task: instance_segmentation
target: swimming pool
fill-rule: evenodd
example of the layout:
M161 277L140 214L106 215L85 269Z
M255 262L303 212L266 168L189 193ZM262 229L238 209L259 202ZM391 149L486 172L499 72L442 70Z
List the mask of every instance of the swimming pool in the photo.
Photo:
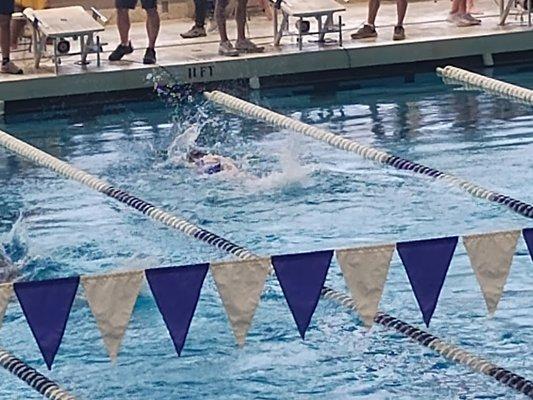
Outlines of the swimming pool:
M88 110L24 121L23 116L2 128L40 148L186 218L259 253L274 254L522 227L531 222L500 206L478 200L441 183L373 164L315 141L228 114L210 106L202 106L200 145L239 160L248 173L262 177L233 180L199 177L194 172L161 157L158 150L168 149L176 135L184 129L183 110L155 102L109 106L89 114ZM47 374L82 398L321 398L327 395L333 398L522 398L510 389L444 359L397 334L377 327L368 335L353 314L328 301L320 302L305 342L300 341L277 284L270 280L244 350L237 350L213 283L208 277L181 359L177 357L151 296L146 288L139 299L116 366L110 366L92 315L81 299L76 301L53 371ZM533 176L532 138L528 132L533 122L529 108L477 92L452 91L431 75L421 75L410 85L392 78L381 82L345 82L329 92L322 87L301 87L290 90L272 90L253 95L252 100L356 140L463 177L487 187L526 201L533 197L529 181ZM224 258L228 256L159 225L105 197L2 151L0 155L2 231L11 253L24 253L29 260L21 274L31 280L139 266L178 265ZM505 294L495 318L486 319L483 300L461 244L458 248L429 331L530 378L533 365L531 354L533 274L529 257L521 241ZM403 269L395 255L380 308L418 326L422 320ZM18 306L12 305L0 334L0 344L41 370L44 365ZM39 397L11 376L0 383L0 389L7 397ZM532 72L502 71L503 78L533 87ZM330 286L345 290L338 267L334 264L327 279ZM24 213L13 240L8 232L20 211Z

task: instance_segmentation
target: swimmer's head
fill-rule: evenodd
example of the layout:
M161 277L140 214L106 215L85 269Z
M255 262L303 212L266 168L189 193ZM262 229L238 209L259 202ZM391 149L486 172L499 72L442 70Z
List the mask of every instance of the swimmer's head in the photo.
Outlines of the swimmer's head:
M207 153L201 150L193 148L194 149L189 150L186 157L187 161L187 162L192 163L196 162L198 160L207 155Z

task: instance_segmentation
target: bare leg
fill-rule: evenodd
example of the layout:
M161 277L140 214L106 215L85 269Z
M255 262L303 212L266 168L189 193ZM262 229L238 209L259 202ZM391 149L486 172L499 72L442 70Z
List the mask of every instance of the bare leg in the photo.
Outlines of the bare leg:
M155 49L156 38L157 39L160 27L160 20L157 8L156 8L146 10L147 15L146 26L147 33L148 37L148 48Z
M218 27L221 42L225 42L229 40L227 35L225 10L228 4L228 0L216 0L215 7L215 17Z
M246 9L248 0L238 0L236 11L237 35L238 33L237 40L244 40L246 37L245 31L246 25L246 14L247 10Z
M403 22L405 17L408 4L408 0L397 0L397 18L398 16L397 26L403 26Z
M18 20L14 20L11 24L11 47L15 50L18 46L18 41L19 39L23 34L25 26L25 21Z
M380 0L369 0L368 9L368 21L367 21L369 25L374 26L375 24L376 17L380 6Z
M10 55L10 27L11 15L0 15L0 46L3 59L9 59Z
M129 34L130 26L129 11L128 9L120 8L117 11L117 25L120 37L121 44L125 46L129 44Z
M480 10L476 8L474 0L467 0L466 11L469 13L475 13L484 14Z
M460 14L465 14L466 12L466 0L453 0L452 5L452 7L450 13L453 14L459 13Z
M462 14L466 14L467 11L465 10L467 9L466 4L466 0L460 0L459 3L459 13Z

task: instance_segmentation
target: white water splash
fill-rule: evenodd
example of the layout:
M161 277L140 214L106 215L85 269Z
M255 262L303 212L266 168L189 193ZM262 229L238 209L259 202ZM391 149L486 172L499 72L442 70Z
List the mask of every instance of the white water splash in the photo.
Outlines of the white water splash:
M257 177L246 179L245 184L247 188L258 192L281 188L285 188L293 186L300 186L306 183L311 173L316 169L311 166L300 164L296 153L292 145L282 147L283 149L278 156L280 170L272 172L265 176L257 178Z
M181 154L186 153L189 148L194 146L201 132L203 125L193 124L180 134L176 136L170 145L167 150L169 157Z
M26 242L27 244L26 229L22 215L21 213L14 223L11 229L5 236L2 241L18 247L22 249L23 253L23 257L15 262L13 261L5 251L4 245L0 242L0 283L14 280L18 276L20 271L30 258L27 249Z
M186 165L185 156L191 148L195 147L196 141L200 134L202 129L203 125L197 124L193 124L186 129L181 133L177 134L176 136L168 147L166 151L167 159L167 163L178 165Z

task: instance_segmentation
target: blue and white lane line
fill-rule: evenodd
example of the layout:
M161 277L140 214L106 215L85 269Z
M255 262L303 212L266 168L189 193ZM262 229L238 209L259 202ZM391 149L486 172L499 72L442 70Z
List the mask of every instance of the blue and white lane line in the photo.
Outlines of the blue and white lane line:
M533 90L492 78L466 70L452 66L445 67L436 69L437 75L441 76L445 84L462 84L468 89L475 89L482 90L488 93L524 104L533 105Z
M222 106L232 112L264 121L270 124L302 134L327 143L334 147L354 153L366 159L402 170L411 171L438 180L442 180L465 191L475 197L503 205L522 216L533 218L533 205L487 189L469 181L424 165L405 159L343 137L326 130L307 124L295 119L280 114L220 91L204 92L205 97L211 101Z
M75 398L57 384L43 375L33 368L28 366L24 362L0 348L0 365L26 383L46 398L53 400L75 400Z

